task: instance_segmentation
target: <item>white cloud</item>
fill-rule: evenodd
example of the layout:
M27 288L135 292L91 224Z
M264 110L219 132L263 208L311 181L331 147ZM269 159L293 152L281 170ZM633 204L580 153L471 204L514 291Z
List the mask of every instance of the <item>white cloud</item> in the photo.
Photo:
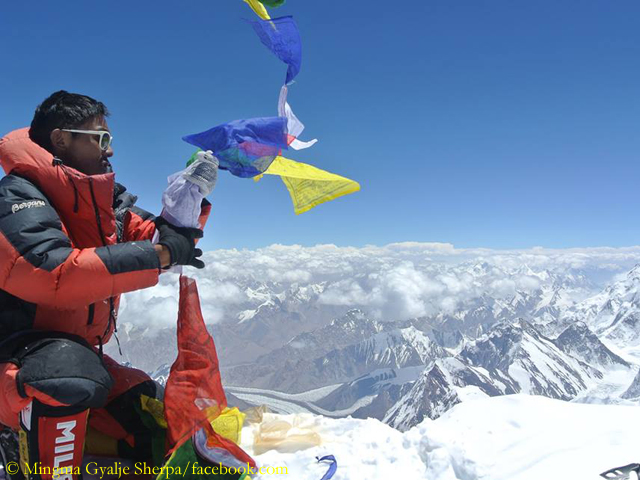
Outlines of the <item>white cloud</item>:
M258 307L259 296L246 294L248 287L254 290L265 284L270 292L283 292L293 284L301 286L323 284L323 292L318 300L321 305L350 308L359 307L383 319L399 319L452 311L485 294L508 299L518 291L529 292L552 280L550 275L583 275L603 283L625 273L640 261L640 247L613 248L555 249L535 248L523 250L457 249L452 244L406 242L381 246L369 245L361 248L320 245L311 247L274 245L256 250L220 250L208 252L203 256L208 267L201 271L186 269L197 280L205 319L208 323L234 318L242 311ZM159 285L153 288L128 294L123 302L120 317L121 321L166 325L175 324L177 308L177 275L164 274Z
M514 295L517 287L516 282L509 278L500 279L494 280L489 284L489 293L497 297L501 297L506 298L506 297Z

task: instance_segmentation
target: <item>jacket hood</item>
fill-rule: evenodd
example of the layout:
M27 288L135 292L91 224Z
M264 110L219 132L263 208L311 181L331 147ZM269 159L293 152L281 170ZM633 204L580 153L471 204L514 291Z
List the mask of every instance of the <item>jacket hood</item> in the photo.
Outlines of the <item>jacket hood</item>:
M70 229L69 233L74 243L80 247L98 246L102 243L115 243L115 221L113 206L115 175L111 173L96 175L87 175L77 170L54 161L53 155L29 139L29 128L22 128L8 134L0 140L0 163L6 174L14 174L27 179L36 185L55 207L63 222ZM99 215L103 235L96 236L98 232L88 226L95 223Z
M46 166L53 167L53 155L32 141L29 137L29 128L24 128L11 132L0 140L0 162L6 174L15 173L21 176L39 170L46 170Z

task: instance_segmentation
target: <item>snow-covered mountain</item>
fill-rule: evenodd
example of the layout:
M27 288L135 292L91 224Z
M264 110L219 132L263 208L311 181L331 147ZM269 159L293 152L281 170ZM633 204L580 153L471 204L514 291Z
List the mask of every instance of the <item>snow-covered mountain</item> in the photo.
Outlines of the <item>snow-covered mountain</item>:
M594 367L601 369L606 369L617 366L630 367L630 364L619 356L615 354L601 342L597 335L592 332L584 322L577 321L571 324L555 339L554 343L564 352Z
M624 279L612 284L600 293L580 303L559 319L562 324L573 323L578 320L586 323L593 332L600 338L632 354L636 350L640 350L640 264L629 272Z
M467 344L455 358L444 359L427 368L408 393L389 410L384 420L393 426L404 430L418 424L425 418L435 419L454 405L469 397L525 393L566 400L572 399L604 378L602 372L563 350L552 340L547 338L538 331L535 326L523 320L513 323L502 322L494 326L491 332ZM564 336L562 344L567 351L582 351L582 339L588 334L583 331L583 336ZM612 361L617 358L603 346L596 344L603 359Z
M320 330L295 337L283 347L258 359L256 364L233 367L224 372L224 381L230 385L243 385L296 393L323 386L349 381L378 369L387 368L398 370L408 367L424 366L429 361L449 355L425 334L413 327L389 329L393 324L384 324L364 317L361 312L354 310Z
M471 367L457 358L446 358L435 362L432 366L426 368L408 392L403 396L391 407L383 418L384 422L403 431L415 426L427 418L436 419L465 398L483 396L496 396L507 392L496 386L492 378L481 369ZM507 393L514 393L512 389Z
M566 400L572 398L580 391L585 389L589 384L602 378L602 372L560 350L551 339L544 337L532 324L520 319L517 323L501 323L496 325L491 333L469 343L462 351L459 356L471 365L484 368L494 377L507 385L512 384L517 386L516 392L542 395Z
M625 392L621 396L621 398L626 399L640 400L640 371L633 380L631 384Z
M632 376L638 370L628 360L636 352L640 333L636 327L636 321L640 316L640 266L636 266L624 279L605 288L602 292L574 305L563 304L562 309L546 310L543 317L538 316L539 309L531 312L532 323L522 320L516 323L504 322L497 323L488 334L467 342L458 355L447 364L442 362L425 371L409 392L390 409L384 420L399 428L407 428L418 423L425 417L433 418L469 394L495 395L496 389L502 394L521 392L568 400L576 398L581 401L617 403L610 395L626 382L628 386L619 397L623 400L640 400L640 374ZM469 367L480 367L485 376L469 372ZM551 339L543 334L548 331L559 331L557 338ZM625 360L611 350L628 353ZM557 316L550 329L549 316ZM518 298L515 303L522 305L524 298ZM456 359L462 362L451 365ZM462 380L463 375L472 381Z
M299 391L311 386L299 380L300 376L311 378L315 387L343 382L340 386L308 406L310 411L336 416L350 414L357 418L378 418L403 431L428 418L435 419L456 404L473 398L518 393L527 393L568 400L582 396L586 401L595 393L609 369L622 369L630 375L630 364L611 352L583 323L568 327L555 341L546 337L534 325L521 319L514 322L501 322L494 325L490 332L473 341L469 341L455 356L432 341L429 336L413 327L390 329L393 324L379 325L384 330L371 334L369 339L325 354L315 359L302 359L286 365L285 372L272 376L270 385L262 386L266 394L287 382ZM359 321L368 324L368 320L360 315ZM333 327L342 323L335 321Z
M583 252L534 252L522 254L481 253L479 258L438 261L449 253L421 254L412 245L385 250L322 250L333 259L328 264L310 254L312 249L282 247L254 257L251 269L239 260L245 252L225 252L236 259L212 261L204 272L196 272L204 316L215 339L225 384L244 399L260 402L272 399L283 406L283 395L301 395L327 387L325 395L287 404L287 408L336 416L375 417L405 429L425 418L436 418L456 404L472 398L523 392L579 401L628 402L640 397L631 384L638 370L632 349L640 340L635 328L640 270L638 266L622 279L598 292L604 278L613 278L634 255L622 252L618 261L606 250L600 265L591 264ZM162 380L175 355L175 333L176 291L170 276L163 276L160 286L129 295L123 300L119 333L125 360L150 372L162 368L154 374ZM107 352L120 359L115 345L108 345Z

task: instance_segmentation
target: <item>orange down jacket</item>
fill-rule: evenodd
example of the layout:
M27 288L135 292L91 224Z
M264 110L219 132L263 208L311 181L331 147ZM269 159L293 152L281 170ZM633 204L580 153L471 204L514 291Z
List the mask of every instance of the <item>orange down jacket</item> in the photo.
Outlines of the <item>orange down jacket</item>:
M0 140L0 164L7 174L0 182L0 342L14 333L32 329L58 331L81 336L94 346L107 342L115 329L120 294L156 285L160 270L159 260L150 240L155 232L154 216L134 206L136 198L115 182L115 174L86 175L57 161L50 153L31 141L26 128L11 133ZM203 210L202 225L208 215L210 207L209 203Z

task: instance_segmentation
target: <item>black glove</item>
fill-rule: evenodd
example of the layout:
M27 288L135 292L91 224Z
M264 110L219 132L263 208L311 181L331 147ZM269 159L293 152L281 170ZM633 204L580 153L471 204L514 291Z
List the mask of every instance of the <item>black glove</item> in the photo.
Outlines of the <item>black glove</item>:
M194 228L176 227L159 216L155 221L156 227L159 233L159 239L158 244L166 246L170 253L171 261L171 265L187 265L202 269L205 265L203 261L197 258L203 254L202 250L195 248L195 239L202 238L203 234L202 230Z

